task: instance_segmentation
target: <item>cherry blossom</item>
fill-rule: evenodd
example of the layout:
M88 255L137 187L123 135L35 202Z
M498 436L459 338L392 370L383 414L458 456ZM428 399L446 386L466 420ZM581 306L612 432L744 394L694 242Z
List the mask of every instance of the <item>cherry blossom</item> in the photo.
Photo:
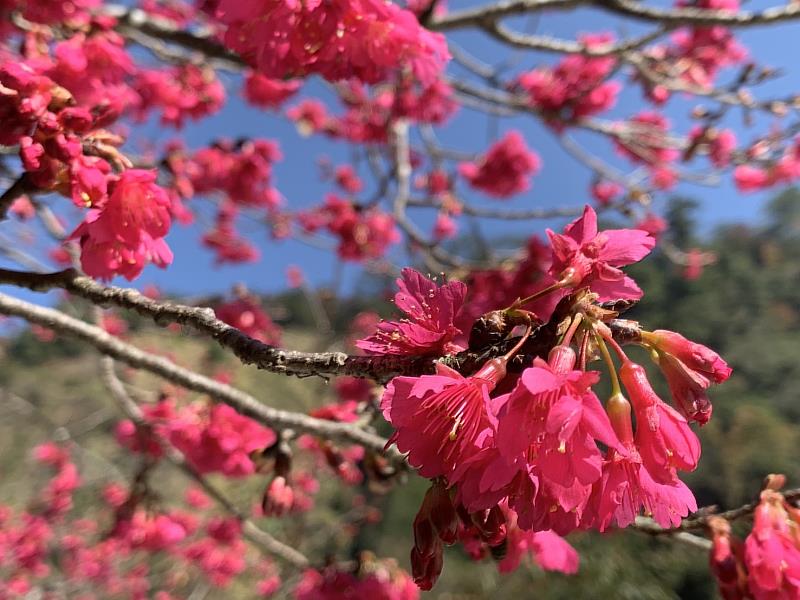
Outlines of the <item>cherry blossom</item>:
M490 147L486 154L476 162L462 163L459 167L460 174L474 187L493 197L502 199L528 190L530 186L529 177L537 172L540 167L540 161L537 155L527 148L521 134L515 131L511 131L500 140Z
M553 262L549 272L555 278L564 278L573 286L589 286L592 291L598 294L601 301L628 298L637 299L642 296L642 291L631 278L624 274L619 268L641 260L651 251L656 241L645 231L633 229L604 230L598 233L597 216L594 210L587 205L581 217L566 227L563 234L557 234L549 230L547 231L553 250Z
M399 289L394 298L395 305L408 317L400 321L383 321L377 324L377 330L370 337L357 341L356 346L371 353L382 354L415 354L440 353L456 350L453 340L460 334L460 330L454 324L466 294L466 286L457 280L438 285L414 269L405 268L396 283Z

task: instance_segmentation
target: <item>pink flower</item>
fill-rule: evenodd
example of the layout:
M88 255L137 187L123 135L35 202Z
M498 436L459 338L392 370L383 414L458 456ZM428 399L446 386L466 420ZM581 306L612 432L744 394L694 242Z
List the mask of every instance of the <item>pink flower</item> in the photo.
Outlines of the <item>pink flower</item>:
M395 432L390 439L401 452L407 452L409 464L418 468L421 475L427 478L454 476L456 468L480 451L482 442L490 434L491 426L488 410L489 393L505 375L505 366L496 359L486 364L473 376L466 378L443 364L437 362L437 374L418 377L395 377L388 385L380 403L384 418L393 425Z
M734 172L734 179L737 189L743 192L757 191L765 188L771 186L770 176L768 172L760 168L745 164L737 166Z
M245 77L244 88L243 92L246 100L255 106L270 109L275 109L281 106L284 102L297 93L301 86L301 82L298 80L285 81L277 79L271 79L255 72L248 72Z
M536 357L533 366L524 371L512 394L494 400L494 405L498 406L496 444L501 454L513 463L519 460L521 455L531 456L530 462L541 479L546 479L565 488L572 486L576 481L584 485L593 483L601 476L602 456L594 440L613 447L619 445L606 413L590 387L599 381L598 373L574 370L575 352L567 346L556 346L551 352L548 363Z
M679 525L682 518L697 510L696 501L691 491L682 481L677 480L669 484L657 483L643 464L641 458L633 445L628 445L624 453L611 449L603 466L603 476L594 486L590 507L591 520L586 523L604 532L613 522L620 528L626 527L634 522L635 518L641 511L650 516L661 526L667 528Z
M646 372L642 366L625 360L620 368L619 376L631 399L637 422L635 442L644 465L652 476L661 483L670 483L676 480L675 470L692 471L697 467L701 450L699 440L689 426L685 418L658 397L648 381Z
M789 517L782 494L771 489L762 491L760 502L754 514L753 531L746 537L744 558L748 573L749 589L755 600L789 600L800 596L800 551L796 539L796 524Z
M285 477L281 476L276 476L272 480L265 491L262 501L262 511L264 516L273 517L281 517L287 514L292 508L294 501L294 495L292 487L289 485Z
M591 187L591 194L600 206L607 206L623 192L623 189L621 185L612 181L601 180L593 183Z
M624 274L619 268L637 262L649 254L655 244L655 239L645 231L634 229L623 229L598 231L596 212L587 205L582 216L566 227L563 234L557 234L550 230L547 231L552 246L553 260L549 273L556 278L567 278L573 287L587 286L598 295L601 302L616 299L639 299L642 295L642 291L631 278Z
M511 131L503 138L491 146L486 154L476 162L470 163L460 163L459 172L474 188L484 191L489 195L498 198L506 198L518 193L525 191L530 187L529 177L537 172L540 167L540 161L538 156L527 148L521 134L516 131Z
M667 221L657 215L649 212L644 218L639 220L636 224L636 229L644 231L651 235L654 239L658 240L661 234L665 232L668 228L668 224Z
M711 418L712 407L705 391L714 383L723 383L733 371L719 355L703 345L692 342L678 333L664 330L658 330L653 332L644 332L643 337L644 342L656 351L658 363L668 383L673 401L681 414L689 420L704 424Z
M621 87L618 82L606 80L616 64L616 59L612 57L590 57L577 54L567 56L558 63L555 68L541 67L520 76L517 84L528 94L531 105L543 111L548 123L559 129L564 125L605 111L611 108ZM613 36L608 34L582 35L580 41L590 48L601 47L613 43Z
M732 535L730 523L722 517L710 516L708 523L712 539L712 546L709 558L710 568L719 586L720 595L726 600L744 600L748 597L747 590L747 576L744 569L744 555L742 542Z
M452 238L457 232L457 225L449 215L443 212L438 213L434 226L433 233L434 239L439 240Z
M138 243L134 246L126 244L108 235L106 227L107 221L101 219L102 215L98 212L90 211L83 223L71 234L70 238L80 240L81 250L81 266L87 274L101 279L110 280L116 275L120 275L131 281L139 276L147 263L152 263L164 269L173 261L173 255L169 247L163 239L153 239L145 232L141 232Z
M399 289L394 298L395 304L408 318L401 321L383 321L377 324L377 331L369 337L356 342L357 347L375 354L403 354L410 355L433 354L444 354L454 350L453 339L462 332L453 324L466 296L466 286L458 281L447 282L440 286L414 269L404 268L396 282Z
M334 173L334 178L338 186L350 194L356 194L363 189L363 183L357 175L354 168L350 165L344 165L337 167Z
M286 270L287 281L290 288L297 289L302 288L305 282L305 277L302 270L298 266L294 265L289 265Z
M221 109L225 101L225 88L217 78L214 69L202 68L192 64L183 64L162 70L142 70L138 75L134 85L140 97L139 110L139 119L144 120L149 112L157 109L161 110L161 123L181 129L186 119L197 120L215 113Z
M170 202L167 193L155 184L156 172L132 169L122 173L114 185L107 202L99 209L90 210L84 222L71 234L70 238L81 240L81 264L89 275L109 280L117 273L131 280L140 274L147 261L163 267L172 262L172 253L163 238L169 231L171 221L169 211Z
M578 571L579 557L575 549L562 537L551 530L537 531L525 531L516 526L516 514L509 508L508 514L507 555L498 564L499 573L509 573L515 571L521 560L526 554L530 554L541 568L546 571L556 571L571 575Z
M357 209L351 201L329 194L323 206L312 211L301 213L297 217L302 227L308 231L314 231L323 227L339 239L337 251L340 257L346 260L359 261L383 256L391 245L399 241L400 237L393 217L377 209L372 208L365 211Z
M698 509L692 491L676 478L668 483L660 483L653 478L644 464L635 444L631 416L631 406L623 394L613 394L606 404L611 423L621 443L621 448L609 448L603 466L603 475L593 486L583 525L605 531L613 522L622 529L632 523L641 510L663 527L677 526L683 517Z
M712 139L709 144L709 152L711 161L714 166L718 168L727 167L730 163L732 155L736 148L737 141L735 134L730 130L726 129L718 132Z
M666 330L656 330L646 336L646 341L661 353L667 354L679 360L687 369L691 370L712 382L718 384L725 381L730 377L732 370L718 354L704 345L693 342L678 333Z
M254 262L260 257L258 249L241 237L235 227L235 220L238 210L235 205L226 202L217 213L215 227L204 234L202 240L203 245L213 250L216 254L215 264Z

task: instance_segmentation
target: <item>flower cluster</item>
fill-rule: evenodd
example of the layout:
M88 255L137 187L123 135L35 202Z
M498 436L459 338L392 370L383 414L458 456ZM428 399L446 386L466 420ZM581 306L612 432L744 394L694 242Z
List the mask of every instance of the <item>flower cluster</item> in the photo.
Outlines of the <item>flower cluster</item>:
M486 154L476 162L464 162L459 167L459 172L473 187L482 191L493 197L503 199L527 190L530 186L529 177L536 173L540 167L540 161L538 156L527 148L521 135L517 131L512 131L490 147Z
M222 517L208 511L212 506L210 499L198 488L188 488L182 505L170 507L157 506L159 494L151 486L148 469L141 470L129 487L116 481L103 486L101 504L74 510L71 497L83 484L66 446L47 443L34 449L34 458L39 465L54 472L28 508L19 510L0 505L0 566L3 570L0 593L5 598L22 597L65 580L76 589L89 589L103 597L154 598L161 600L185 596L188 581L196 581L199 573L216 588L226 587L237 576L252 568L254 575L265 577L258 585L260 590L276 590L282 584L276 568L266 559L254 564L249 560L241 522L237 517ZM171 566L166 571L150 569L155 557Z
M157 110L161 111L160 123L181 129L186 119L196 120L218 112L225 102L225 89L212 69L204 69L191 64L178 66L163 70L141 70L134 84L140 97L138 108L141 118Z
M389 246L398 242L400 238L393 217L375 208L363 209L352 202L329 193L322 206L312 211L302 212L298 215L299 224L305 232L314 233L323 228L338 239L337 253L344 260L359 261L383 257Z
M274 79L318 73L330 81L354 78L370 84L385 81L401 67L408 68L419 81L428 84L437 78L449 56L444 36L423 29L413 13L394 4L368 0L353 2L339 1L302 5L282 0L260 0L256 2L242 3L235 0L222 0L217 3L215 16L227 27L224 38L227 45L244 57L263 74Z
M303 135L318 133L355 143L379 144L388 142L390 125L400 117L420 123L443 124L456 112L457 105L453 98L453 89L440 79L426 86L403 80L397 87L379 86L371 90L360 84L352 81L338 87L340 99L346 109L342 115L332 115L320 101L312 99L305 100L287 110L287 116L296 123L299 130Z
M152 171L129 169L111 183L108 198L94 203L95 208L89 210L85 219L75 230L70 237L79 241L81 249L81 265L87 274L104 279L110 279L115 275L121 275L130 280L135 279L149 261L163 268L172 262L173 255L164 238L168 233L171 223L169 208L171 204L167 193L155 183L156 173Z
M146 423L153 428L156 437L146 428L138 427L130 420L121 421L116 430L117 439L124 446L135 452L145 452L156 457L162 456L163 450L159 438L168 442L180 450L191 465L201 473L220 472L229 477L241 477L255 474L257 467L251 456L274 445L277 439L273 431L238 413L229 406L222 404L211 406L197 403L178 407L173 400L166 398L143 409Z
M394 429L391 440L421 474L434 482L415 520L412 559L415 581L426 590L433 585L442 567L442 545L461 541L468 548L512 543L523 548L536 548L536 531L564 535L576 529L605 530L612 526L627 527L644 511L663 527L674 526L697 507L692 493L678 477L678 472L695 470L700 456L700 444L688 421L706 422L711 415L706 388L727 379L732 371L716 353L673 332L638 329L633 341L647 348L668 379L675 406L668 405L654 392L645 369L628 358L609 327L618 313L601 307L603 301L641 298L641 290L619 268L643 258L654 246L653 238L641 230L598 230L595 213L589 208L561 234L551 232L550 285L482 317L482 325L495 327L490 348L504 342L507 351L465 375L438 361L435 374L391 379L380 402L384 416ZM431 340L440 355L449 353L441 342L456 335L451 290L425 281L419 273L405 271L396 301L408 317L407 322L379 324L377 333L359 343L367 348L380 341L398 353L422 355L427 348L418 341ZM535 316L524 309L529 300L546 295L563 298L550 318L561 324L545 358L536 357L509 373L509 361L526 348ZM604 407L594 390L602 374L586 367L596 357L603 357L613 390ZM481 354L481 336L473 329L469 349ZM519 339L509 337L522 325L527 330ZM616 366L609 348L616 354L621 364Z
M711 569L718 582L720 593L725 600L765 600L797 598L800 594L800 544L796 535L800 522L796 508L788 502L780 490L786 481L783 475L772 475L767 478L767 482L754 513L752 530L743 543L733 535L730 524L722 517L711 517L709 525L712 535L712 547L710 557Z
M528 95L531 105L544 112L549 123L556 128L560 128L567 124L608 110L613 107L621 86L618 82L606 80L615 68L616 59L610 56L593 58L580 55L569 55L560 61L554 68L541 67L520 76L516 83ZM600 48L613 43L613 35L607 34L583 35L579 41L588 49Z
M670 125L668 119L659 113L650 111L645 111L635 115L620 126L629 132L616 141L616 147L618 152L635 163L646 165L650 171L650 178L653 185L658 189L667 190L672 188L677 182L677 175L671 163L679 158L680 152L670 145L667 135Z

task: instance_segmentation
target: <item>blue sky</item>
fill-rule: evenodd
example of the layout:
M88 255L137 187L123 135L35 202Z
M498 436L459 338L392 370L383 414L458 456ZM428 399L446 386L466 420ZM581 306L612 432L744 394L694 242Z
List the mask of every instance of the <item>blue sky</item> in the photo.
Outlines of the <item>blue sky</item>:
M362 269L350 263L339 268L336 254L309 247L297 241L270 242L266 231L243 221L240 229L262 249L260 262L238 266L213 267L213 255L199 246L200 227L175 224L167 240L175 252L175 261L165 272L149 266L135 284L138 288L152 282L169 292L183 294L224 293L233 283L244 282L253 290L268 292L285 288L285 268L290 264L299 265L314 285L330 285L335 274L344 276L344 289L350 289ZM189 123L183 132L175 132L153 124L132 131L131 143L161 144L180 133L191 148L199 147L218 137L250 136L277 140L285 157L275 168L275 183L293 209L319 204L332 184L321 181L317 160L324 155L336 165L347 161L351 150L347 145L316 136L304 139L286 118L249 107L240 99L238 77L224 76L230 100L223 112L196 123ZM438 133L445 146L469 152L485 150L494 133L518 128L542 159L543 169L533 180L533 189L501 204L508 208L548 207L565 204L578 205L587 201L591 172L564 153L551 132L531 118L504 119L491 124L485 115L464 109ZM738 36L759 63L785 70L781 78L753 91L759 97L784 96L800 88L800 69L795 60L800 23L790 23L739 31ZM770 193L739 195L727 177L717 188L682 184L674 191L700 200L699 217L706 232L720 223L758 220L763 203ZM578 32L607 30L632 34L646 30L640 25L621 21L592 10L582 10L521 18L509 22L522 30L573 39ZM557 61L560 56L508 50L479 33L457 33L451 38L487 63L499 63L513 52L520 69L529 69L541 63ZM542 232L545 226L560 226L563 222L543 223L539 221L516 223L486 221L481 225L488 238ZM626 86L615 109L603 117L622 117L647 107L638 86ZM688 127L688 113L693 104L676 97L666 106L665 113L684 133ZM576 136L584 145L620 167L628 164L614 156L608 143L582 135ZM299 97L331 98L324 82L309 80ZM770 123L760 118L758 128L744 129L739 118L726 122L745 141ZM469 192L465 195L472 203L499 204ZM431 214L418 221L429 230ZM208 224L210 213L207 209L198 221ZM0 224L0 234L8 233L11 223ZM451 2L450 9L463 8L467 3ZM66 199L52 198L53 206L66 203ZM404 263L402 253L395 252L396 263ZM656 198L656 210L663 205L663 198ZM459 74L458 67L451 66L450 73ZM364 197L370 193L369 182Z

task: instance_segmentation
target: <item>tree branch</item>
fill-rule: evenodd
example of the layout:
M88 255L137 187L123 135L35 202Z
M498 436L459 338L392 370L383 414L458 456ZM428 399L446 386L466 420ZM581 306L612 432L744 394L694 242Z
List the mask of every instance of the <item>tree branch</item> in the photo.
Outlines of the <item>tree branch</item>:
M42 274L0 269L0 282L41 292L53 289L63 289L101 306L115 305L132 310L163 327L172 322L188 326L215 339L221 345L229 349L245 364L250 364L272 372L302 377L347 375L373 378L384 382L395 375L425 373L433 370L433 357L351 356L341 352L311 353L280 349L254 339L216 318L213 309L151 300L134 289L102 285L72 269L46 274Z
M580 42L562 39L541 35L532 35L520 33L505 27L496 21L481 24L481 28L497 40L519 48L539 50L551 52L571 54L579 54L591 57L602 57L618 55L637 49L657 39L670 31L672 27L661 27L651 32L638 37L602 45L590 46Z
M34 291L44 291L60 288L86 299L99 306L117 305L153 319L157 324L181 323L207 334L232 351L246 364L252 364L269 371L303 377L315 375L347 375L372 378L382 383L397 375L418 375L434 373L436 362L442 362L465 374L470 374L489 358L502 355L516 343L516 338L506 340L499 345L469 350L448 357L387 355L377 356L354 356L339 352L314 353L283 350L251 338L216 318L212 309L155 301L132 289L101 285L71 269L54 273L42 274L0 269L0 284L11 284ZM67 316L59 311L41 307L0 293L0 313L12 314L52 328L66 331L88 341L105 352L98 344L115 348L118 353L121 346L167 364L170 369L181 369L165 359L145 353L98 328ZM534 356L545 356L554 343L555 329L565 315L562 309L570 304L568 300L559 304L550 322L536 330L509 365L509 371L520 371L532 361ZM639 341L638 323L616 318L608 323L618 342L624 344ZM141 367L160 374L163 367L151 365ZM215 386L222 386L217 381L201 378ZM102 341L98 341L96 332L101 334ZM202 377L185 369L192 376ZM260 408L264 406L252 399Z
M569 10L581 6L592 7L631 18L673 26L692 25L722 25L730 27L747 27L791 20L800 18L800 5L791 3L766 9L761 12L712 10L691 7L668 9L646 6L642 3L631 0L506 0L489 5L452 12L431 22L427 28L437 31L444 31L473 26L480 27L501 17L550 10Z
M314 418L304 414L280 410L264 405L254 397L242 391L179 366L167 359L144 351L109 334L102 329L67 315L60 311L32 304L0 293L0 313L19 317L88 342L103 353L136 368L145 370L186 388L208 395L235 408L238 412L275 429L288 429L336 441L361 445L374 452L387 454L394 462L402 462L402 456L396 451L383 451L387 440L352 425Z

